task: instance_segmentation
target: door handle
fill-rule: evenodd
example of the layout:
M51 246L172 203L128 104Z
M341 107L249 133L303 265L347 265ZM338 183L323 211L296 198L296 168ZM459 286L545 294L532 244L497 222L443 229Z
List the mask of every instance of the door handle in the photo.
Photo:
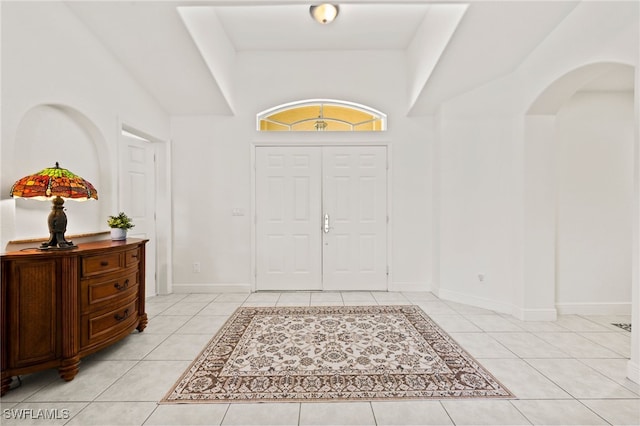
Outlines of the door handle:
M324 233L328 233L330 228L329 223L329 215L325 213L324 218L324 229L323 227Z

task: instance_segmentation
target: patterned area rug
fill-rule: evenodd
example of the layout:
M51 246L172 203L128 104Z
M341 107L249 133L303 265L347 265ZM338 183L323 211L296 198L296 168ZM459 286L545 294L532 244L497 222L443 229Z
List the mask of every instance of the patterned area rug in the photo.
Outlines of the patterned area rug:
M334 401L401 399L514 397L511 393L459 346L417 306L325 306L319 307L239 307L161 402L168 403L205 402Z
M612 323L612 325L616 326L625 330L629 332L631 332L631 323Z

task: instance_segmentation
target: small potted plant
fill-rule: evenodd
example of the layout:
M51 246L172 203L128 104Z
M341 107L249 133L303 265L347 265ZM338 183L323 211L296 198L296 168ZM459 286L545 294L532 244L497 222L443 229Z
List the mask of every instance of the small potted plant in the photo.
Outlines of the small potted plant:
M124 212L120 212L117 216L109 216L107 221L108 225L111 229L111 239L115 241L125 240L126 238L127 231L135 226L133 223L131 218L127 216Z

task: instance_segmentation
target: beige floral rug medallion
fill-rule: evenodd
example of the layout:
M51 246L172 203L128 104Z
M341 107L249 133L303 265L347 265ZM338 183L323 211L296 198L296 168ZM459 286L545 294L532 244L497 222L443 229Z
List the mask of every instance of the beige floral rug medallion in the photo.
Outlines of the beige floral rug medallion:
M417 306L324 306L320 307L239 307L164 398L163 403L217 402L350 401L363 400L496 397L507 398L514 396L445 333Z

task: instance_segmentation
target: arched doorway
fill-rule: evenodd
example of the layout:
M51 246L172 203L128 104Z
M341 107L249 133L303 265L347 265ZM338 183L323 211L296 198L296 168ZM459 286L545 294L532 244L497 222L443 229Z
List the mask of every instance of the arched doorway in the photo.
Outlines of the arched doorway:
M636 70L633 66L617 63L595 63L570 71L553 82L536 98L525 115L524 126L524 279L523 290L525 310L544 312L545 319L551 319L557 314L602 315L602 318L619 316L630 319L633 312L636 319L638 306L632 303L635 283L634 272L638 266L637 252L631 250L635 243L633 234L638 202L637 187L637 164L634 160L634 150L637 145L638 116L633 107L638 95L634 92ZM631 346L638 345L637 330L631 337ZM632 348L632 360L628 365L637 364L637 350L634 357ZM629 377L637 376L629 366Z

